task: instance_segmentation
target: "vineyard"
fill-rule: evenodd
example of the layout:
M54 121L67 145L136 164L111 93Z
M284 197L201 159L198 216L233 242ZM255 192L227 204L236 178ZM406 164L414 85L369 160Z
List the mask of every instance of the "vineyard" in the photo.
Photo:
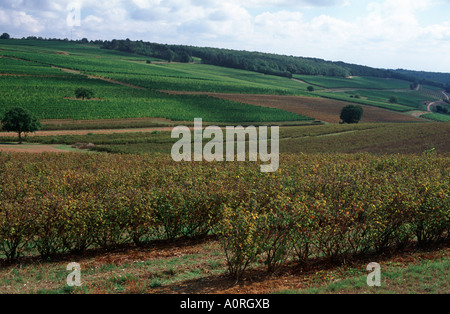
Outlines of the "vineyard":
M190 163L178 164L165 157L118 155L86 155L80 154L34 156L2 154L0 158L1 175L0 248L5 258L12 261L25 255L37 254L46 259L62 252L79 253L91 247L107 248L130 242L140 245L159 239L176 239L180 237L201 237L212 233L218 237L225 254L230 275L240 279L249 264L257 258L263 258L269 271L273 272L288 259L294 258L303 263L314 255L335 258L402 246L413 241L419 245L448 238L450 226L449 206L450 160L445 156L391 156L377 157L370 155L283 155L281 159L281 171L273 174L260 173L256 163Z
M260 115L251 114L244 118L243 113L251 111L250 107L243 106L244 110L240 111L235 105L242 106L242 103L233 104L202 96L194 97L184 95L180 98L173 95L162 94L158 91L174 91L242 94L285 95L305 96L314 99L326 100L330 99L350 103L355 103L403 113L422 107L424 102L433 101L438 97L443 98L441 91L433 87L422 87L420 91L410 91L410 82L401 80L370 77L353 77L347 78L295 75L294 79L198 63L169 63L156 59L117 51L101 49L96 45L80 45L72 43L24 40L0 41L0 69L2 109L17 104L25 106L43 119L105 119L151 117L166 118L179 121L192 119L201 115L203 119L216 122L279 121L298 121L306 118L279 112L272 118L274 111L258 108ZM94 89L97 100L84 103L70 99L77 85ZM142 88L134 91L104 80L113 80L120 83ZM319 87L317 92L307 92L309 84ZM236 113L234 118L227 117L231 106ZM399 99L398 103L389 103L390 96L395 96ZM188 103L185 107L182 102Z
M0 111L2 115L9 107L20 106L29 110L41 119L72 119L81 120L104 119L150 117L164 118L181 121L188 121L198 117L217 122L239 122L252 121L256 122L271 121L298 121L311 119L299 115L276 109L264 108L203 96L192 96L168 95L156 91L134 89L98 80L88 79L79 75L61 77L44 77L0 76L0 101L2 105ZM75 89L81 86L93 90L96 98L88 101L74 99Z
M444 98L440 88L422 85L419 90L411 90L409 81L369 77L334 77L294 75L293 79L201 63L199 57L190 63L178 63L112 50L100 49L100 45L31 40L0 40L0 118L11 107L23 107L42 120L45 129L25 136L26 145L18 147L15 133L1 133L0 141L0 192L0 293L12 291L75 292L193 292L195 284L203 287L197 291L217 291L215 283L226 277L238 293L241 286L263 285L267 277L251 277L262 271L272 279L282 281L302 280L308 271L332 281L327 272L328 267L346 268L361 257L388 258L388 253L427 250L419 257L440 256L448 266L450 231L450 156L448 115L433 113L421 116L411 114L423 109L424 103ZM179 124L191 126L195 118L202 118L206 125L280 125L280 169L274 173L260 173L261 162L203 162L175 163L169 153L177 140L171 137L170 128ZM66 288L66 260L90 261L82 274L88 279L79 290ZM340 110L349 103L361 104L365 115L359 124L340 124ZM91 90L94 95L91 99L76 99L75 90L81 87ZM291 269L290 277L277 277L277 271ZM108 277L105 289L98 289L101 275ZM40 154L14 153L30 147ZM52 151L64 149L65 153L40 153L39 149ZM52 271L58 268L63 277L54 279ZM142 287L124 287L129 282L142 283ZM129 281L126 273L130 268L136 277ZM213 286L203 290L206 281ZM388 100L395 96L397 104Z
M312 85L315 85L319 87L328 89L345 88L352 88L359 89L357 88L380 89L409 89L409 83L405 81L394 79L389 79L369 77L336 78L334 78L323 76L315 76L295 75L294 77L298 79L302 80Z

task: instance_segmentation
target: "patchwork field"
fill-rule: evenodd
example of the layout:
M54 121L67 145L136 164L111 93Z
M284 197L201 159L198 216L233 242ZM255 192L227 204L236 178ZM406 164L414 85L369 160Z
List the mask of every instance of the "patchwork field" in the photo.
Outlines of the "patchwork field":
M167 93L181 95L204 94L223 99L260 106L279 109L305 116L314 117L318 120L335 124L340 122L340 113L343 107L349 104L344 101L328 99L316 97L294 96L268 95L240 94L206 93L201 93L169 92ZM425 120L408 115L385 110L377 107L362 105L364 111L364 115L361 121L362 123L381 122L420 122Z
M15 144L17 134L0 131L0 293L226 293L450 293L448 280L450 213L449 197L450 125L448 115L429 112L430 105L446 95L438 88L423 85L412 91L408 81L357 76L345 78L295 75L293 79L203 64L198 57L193 63L176 63L123 52L101 49L100 45L30 40L0 40L0 117L10 108L18 106L27 109L42 121L43 130L25 136L25 145ZM170 136L175 125L192 126L194 118L202 118L205 125L275 125L280 126L280 170L270 174L259 172L260 162L215 162L175 163L169 155L176 140ZM364 115L360 124L339 124L341 108L350 103L362 104ZM378 261L383 267L383 286L372 290L366 285L367 263ZM82 287L69 287L66 282L68 262L81 264ZM76 99L75 90L80 87L94 91L93 99Z
M391 113L396 112L407 113L418 108L427 111L426 104L439 98L442 93L434 88L422 86L417 90L409 90L410 82L391 79L361 77L341 78L297 76L293 79L197 63L184 64L162 62L151 58L114 51L101 49L94 45L79 45L71 43L24 40L5 41L0 39L0 99L3 111L7 108L16 105L24 106L43 119L64 119L87 120L129 118L164 118L177 121L191 121L196 117L202 117L204 121L219 122L274 122L316 119L334 123L339 122L337 100L346 103L356 103L364 105L368 114L364 121L370 122L379 121L383 122L414 121ZM290 112L242 106L238 96L227 97L227 101L206 96L205 92L210 93L244 94L273 95L290 95L303 96L303 109ZM88 101L75 100L73 94L76 87L88 87L94 91L95 98ZM260 102L264 108L266 102L277 101L277 108L292 107L290 97ZM199 92L199 95L181 95L162 93L158 91ZM320 88L315 92L308 92L307 87L311 84ZM391 96L398 97L398 103L389 103ZM372 107L386 109L386 113L371 109Z

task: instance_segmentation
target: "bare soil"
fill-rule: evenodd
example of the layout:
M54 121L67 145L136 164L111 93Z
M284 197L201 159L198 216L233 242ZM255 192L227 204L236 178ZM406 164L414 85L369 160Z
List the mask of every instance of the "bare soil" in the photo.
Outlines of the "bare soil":
M175 94L206 94L215 97L260 106L280 109L306 116L315 118L328 123L339 123L340 119L340 113L343 107L349 103L336 100L312 97L294 96L267 95L245 94L204 93L202 92L183 92L165 91L166 93ZM364 115L361 122L365 123L378 122L418 122L423 120L403 114L375 107L362 105L364 111Z

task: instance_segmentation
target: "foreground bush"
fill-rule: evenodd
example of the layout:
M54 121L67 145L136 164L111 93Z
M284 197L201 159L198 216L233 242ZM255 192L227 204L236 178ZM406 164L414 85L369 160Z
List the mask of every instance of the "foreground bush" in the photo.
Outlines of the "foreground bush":
M290 258L305 262L314 255L333 259L403 246L415 240L419 245L448 239L450 226L449 202L450 170L450 158L446 156L425 156L403 155L388 156L360 155L282 155L280 162L280 170L275 173L261 173L257 163L175 163L168 157L119 155L45 154L40 155L0 154L0 251L10 262L25 254L40 254L44 259L63 252L79 253L93 246L107 249L123 243L135 243L139 245L154 239L175 239L181 237L200 237L212 233L218 236L226 255L230 273L237 279L241 278L250 263L262 259L271 273Z

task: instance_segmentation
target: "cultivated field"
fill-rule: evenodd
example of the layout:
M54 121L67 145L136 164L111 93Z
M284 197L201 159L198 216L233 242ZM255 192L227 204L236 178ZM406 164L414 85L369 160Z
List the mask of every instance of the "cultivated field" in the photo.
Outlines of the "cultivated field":
M316 97L294 96L266 95L240 94L207 93L207 95L228 100L260 106L279 109L306 116L314 117L318 120L335 124L340 122L339 116L342 108L348 104L344 101ZM419 122L424 120L417 118L408 115L385 110L378 107L363 105L364 115L361 122L365 123L378 122ZM172 94L200 94L198 93L170 92Z
M15 133L0 132L0 293L381 293L449 293L450 155L448 115L427 112L429 103L440 99L441 90L425 86L410 91L410 82L368 77L335 78L318 76L296 76L292 79L203 64L197 58L195 63L175 63L76 43L26 40L0 40L0 117L10 108L18 106L27 109L42 121L43 130L25 136L25 144L17 145ZM280 125L280 169L274 173L260 173L261 162L174 162L169 154L176 140L170 136L175 125L192 126L194 118L202 118L205 126ZM364 115L360 124L340 124L340 110L348 103L362 104ZM376 261L383 267L383 287L371 288L366 285L367 264ZM82 287L67 287L67 264L71 262L80 263L82 272ZM74 92L79 86L91 89L95 96L88 100L77 99ZM388 101L394 95L398 103Z

